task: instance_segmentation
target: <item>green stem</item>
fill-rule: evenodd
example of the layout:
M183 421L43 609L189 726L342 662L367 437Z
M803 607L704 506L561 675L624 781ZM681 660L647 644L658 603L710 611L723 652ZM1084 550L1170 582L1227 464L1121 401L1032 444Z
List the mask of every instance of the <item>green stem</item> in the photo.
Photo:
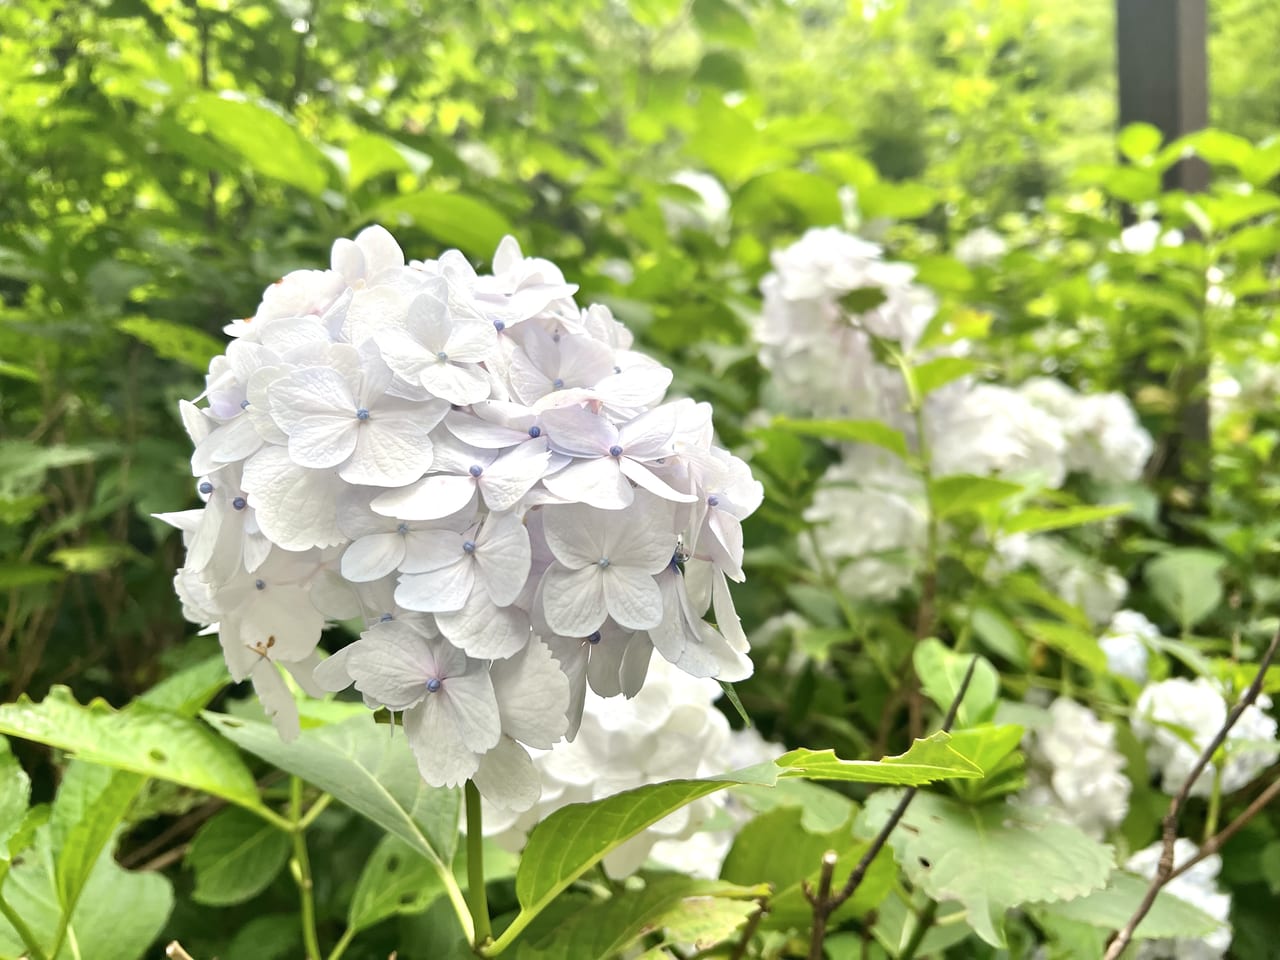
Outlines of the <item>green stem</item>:
M348 927L334 947L333 951L329 955L328 960L339 960L354 938L357 929L353 927Z
M307 960L321 960L322 954L319 945L316 924L313 884L306 843L302 809L303 791L303 782L301 778L291 776L290 789L289 817L293 842L293 854L292 867L300 898L302 930Z
M304 831L309 828L315 820L329 805L332 801L332 795L325 793L320 796L307 811L298 822L297 829Z
M1215 764L1212 789L1209 798L1204 829L1203 842L1207 842L1217 832L1221 809L1222 779L1222 761Z
M22 919L4 899L0 896L0 912L21 939L32 960L47 960L47 955L41 948L34 934Z
M931 900L919 913L910 937L898 955L896 960L913 960L930 928L933 926L938 908L938 902Z
M484 876L481 797L478 790L472 781L468 780L465 785L467 864L468 887L467 898L474 927L474 944L478 949L489 943L492 938Z

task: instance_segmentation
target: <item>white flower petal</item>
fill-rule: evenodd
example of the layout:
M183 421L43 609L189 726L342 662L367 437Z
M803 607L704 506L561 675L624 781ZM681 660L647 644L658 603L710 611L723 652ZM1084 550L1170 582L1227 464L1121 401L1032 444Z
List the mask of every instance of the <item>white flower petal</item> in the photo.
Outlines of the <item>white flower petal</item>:
M271 719L281 739L287 742L296 739L300 731L298 708L293 696L274 663L262 658L250 673L250 680L267 716Z
M477 538L474 556L481 578L490 597L497 606L506 606L513 603L523 589L531 566L531 545L528 531L519 519L510 514L490 514Z
M437 613L436 620L441 632L451 643L465 651L467 655L478 659L499 660L516 654L528 644L531 636L529 618L524 611L514 606L498 607L481 591L473 592L461 611Z
M545 410L541 416L544 431L553 449L572 456L590 458L607 456L611 447L619 443L619 432L606 417L594 414L579 405Z
M541 797L541 784L539 776L527 751L510 737L503 736L496 747L484 754L472 779L485 800L505 810L516 812L528 811ZM489 819L486 815L486 828Z
M403 719L405 733L418 765L420 775L427 784L434 787L458 787L474 776L479 766L479 755L464 744L458 719L438 694L434 694L416 707L406 712Z
M491 667L490 674L498 699L503 732L530 746L549 750L564 734L568 725L566 717L570 699L568 678L554 659L547 645L536 639L527 644L523 651L509 659L496 662Z
M377 496L370 505L375 512L385 516L418 521L443 519L461 511L469 505L476 493L476 484L471 476L431 475L412 485Z
M604 527L597 512L586 506L577 504L568 504L561 506L546 506L540 512L543 518L543 531L547 545L554 557L567 567L575 569L595 564L600 558L606 555L607 543Z
M474 564L468 559L444 568L423 573L402 575L395 592L395 601L406 609L427 612L448 612L462 609L471 593L474 585Z
M333 471L310 470L291 463L287 450L279 447L265 447L247 461L244 469L243 486L255 511L255 518L261 530L271 541L287 550L302 550L341 543L344 539L337 527L337 499L340 483Z
M603 571L603 590L607 608L610 615L619 625L638 630L649 629L660 624L663 618L663 600L661 592L652 575L629 567L611 566Z
M658 496L671 501L685 503L693 503L698 499L695 495L679 491L669 485L641 463L623 456L619 461L619 466L621 473L641 487Z
M568 637L587 637L602 625L608 613L600 568L593 565L577 570L571 570L554 563L544 574L541 586L544 615L548 625L555 633Z
M352 542L343 554L341 562L341 572L344 577L355 582L366 582L380 579L398 568L405 555L405 540L403 535L393 532L366 536Z
M479 482L480 490L487 506L492 510L500 512L509 510L516 506L522 498L546 473L551 455L549 450L535 443L527 442L515 447L504 454L484 470Z
M634 498L634 489L622 472L618 460L612 457L603 457L595 459L575 461L556 474L545 478L542 483L549 492L570 502L581 502L601 509L620 510L630 506Z
M334 467L346 460L356 450L358 421L352 413L339 417L328 415L307 417L293 423L290 428L288 449L290 457L299 466L317 469Z
M387 415L379 408L363 423L357 422L355 449L349 461L340 471L340 475L350 483L389 487L400 487L418 480L431 467L433 447L429 437L431 425L404 415Z

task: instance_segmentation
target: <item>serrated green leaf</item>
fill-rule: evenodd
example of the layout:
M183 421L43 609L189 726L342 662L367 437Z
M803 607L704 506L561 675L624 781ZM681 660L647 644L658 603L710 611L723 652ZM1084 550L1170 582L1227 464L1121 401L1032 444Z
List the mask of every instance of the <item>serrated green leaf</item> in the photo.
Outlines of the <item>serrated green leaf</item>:
M55 861L56 888L64 914L73 911L97 863L105 852L109 853L115 835L146 781L145 776L76 759L67 766L51 810L50 825Z
M979 778L983 775L980 767L951 747L951 736L940 732L915 741L906 753L873 761L853 761L838 759L832 750L818 751L802 748L791 751L777 760L776 764L783 768L782 777L801 777L820 780L836 780L913 786L951 778Z
M194 327L144 316L131 316L117 321L116 328L150 346L162 358L176 361L193 370L202 373L207 370L211 359L223 353L226 347L224 342Z
M229 800L243 807L257 808L260 802L254 780L236 752L198 721L139 702L117 711L99 699L82 707L66 687L55 686L39 704L24 696L14 703L0 705L0 733L35 741L72 752L82 760L177 783Z
M919 395L923 397L951 382L974 373L981 369L982 365L971 358L943 356L923 362L912 369L912 377Z
M834 419L800 420L777 416L774 421L774 426L799 434L837 442L868 443L884 448L905 459L909 454L904 434L879 421Z
M448 247L455 247L473 258L489 258L504 235L514 233L513 227L504 215L483 200L466 194L423 190L386 201L373 211L373 218L390 223L410 223Z
M30 798L30 779L11 751L7 740L0 738L0 862L7 859L8 842L19 830L26 815Z
M999 610L991 606L981 605L973 610L970 620L974 632L983 645L991 652L1000 655L1018 667L1025 667L1027 663L1027 642L1025 638L1009 618Z
M800 779L782 779L773 786L740 785L731 788L731 795L756 813L764 813L784 807L794 807L802 812L801 827L811 833L827 833L847 822L854 812L854 803L842 794L818 783Z
M971 511L1010 499L1023 491L1023 487L1018 484L989 477L964 474L957 474L934 479L930 486L930 494L934 510L939 519Z
M754 899L768 894L768 888L761 885L747 886L675 875L649 875L643 888L622 890L606 900L595 902L572 912L568 917L532 942L522 942L518 958L613 957L623 952L646 932L672 926L676 928L675 940L686 943L679 934L708 937L717 933L729 934L757 908ZM700 910L708 901L737 902L737 908L727 914L738 919L723 931L724 913L717 917Z
M737 783L771 784L777 780L778 772L774 764L761 764L751 768L701 780L678 780L641 787L590 803L573 804L556 811L533 830L526 845L516 879L516 891L523 915L536 915L561 891L623 842L664 817L698 799Z
M1170 549L1149 562L1144 569L1143 576L1154 595L1185 631L1189 630L1215 610L1222 600L1221 572L1227 561L1222 555L1194 548Z
M439 871L446 871L456 849L460 791L432 788L423 783L405 737L362 717L303 731L293 743L283 743L272 725L205 711L203 715L218 732L243 749L316 786L401 839L431 861Z
M192 899L205 905L224 906L245 902L260 893L270 884L289 856L291 842L289 834L245 811L231 808L220 812L205 823L195 835L185 858L185 864L195 872L196 878Z
M1123 156L1134 162L1149 160L1161 146L1163 135L1157 127L1147 123L1130 123L1120 130L1117 140L1118 149Z
M1031 637L1055 650L1060 654L1096 673L1106 672L1106 657L1094 635L1074 625L1050 620L1028 618L1020 621L1020 625Z
M1104 888L1074 899L1034 906L1035 911L1049 913L1070 920L1109 930L1119 929L1129 920L1144 897L1148 886L1148 880L1118 869L1111 875ZM1166 891L1161 892L1135 932L1135 939L1151 939L1174 938L1199 939L1216 930L1221 925L1212 916Z
M295 125L269 105L203 93L191 98L186 108L189 115L207 129L208 135L240 156L254 172L285 182L313 196L319 196L328 186L332 167L326 154L300 133Z
M76 907L56 960L140 960L162 930L174 903L169 881L159 872L130 872L122 869L106 849L98 859ZM33 847L11 870L4 883L5 901L23 920L47 955L52 951L61 916L56 884L49 826L38 829ZM10 925L0 916L0 957L26 956L24 944Z
M232 682L222 656L218 654L187 667L161 681L142 694L137 700L155 707L194 718L220 691Z
M955 653L935 638L928 638L917 644L913 657L915 670L924 691L941 711L947 711L959 692L965 676L976 655ZM988 718L999 695L999 674L986 658L977 657L977 664L956 717L961 726L971 726Z
M439 872L432 862L396 835L383 838L370 856L361 873L349 906L348 925L355 930L362 930L398 913L420 913L445 891Z
M410 172L418 176L429 170L432 164L431 158L388 137L375 133L361 132L347 144L347 179L350 189L355 190L374 177L393 172Z
M721 879L741 884L769 884L774 891L769 903L769 912L761 925L766 929L804 928L812 918L812 907L804 896L803 883L815 887L821 871L821 861L825 851L834 850L838 857L834 875L838 886L865 854L868 844L853 837L851 818L830 831L815 833L803 829L803 811L784 807L755 818L740 830L723 864ZM854 895L835 914L837 922L862 916L876 907L892 887L896 872L891 857L883 853L874 859L863 882Z
M1037 533L1086 525L1129 513L1132 509L1130 504L1112 504L1108 505L1083 505L1059 509L1032 507L1025 508L1001 523L1001 529L1007 533Z
M1115 864L1111 847L1093 840L1073 826L1052 820L1044 811L998 802L977 807L934 794L918 793L888 841L909 881L937 901L961 901L968 909L968 921L982 939L997 948L1006 945L1002 922L1007 909L1031 902L1050 902L1082 896L1104 886ZM885 790L870 797L857 821L856 832L863 837L873 837L883 826L902 795L898 790Z

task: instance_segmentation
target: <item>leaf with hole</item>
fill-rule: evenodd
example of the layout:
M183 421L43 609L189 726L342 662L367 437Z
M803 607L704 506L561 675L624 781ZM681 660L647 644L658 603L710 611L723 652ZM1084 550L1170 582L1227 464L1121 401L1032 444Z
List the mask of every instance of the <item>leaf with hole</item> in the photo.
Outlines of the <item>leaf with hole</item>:
M854 761L838 759L832 750L818 751L802 748L791 751L777 760L777 765L783 768L782 777L802 777L807 779L832 780L914 786L945 779L960 778L973 779L983 777L982 768L951 747L951 737L945 733L939 732L915 741L906 753L874 761L860 760Z

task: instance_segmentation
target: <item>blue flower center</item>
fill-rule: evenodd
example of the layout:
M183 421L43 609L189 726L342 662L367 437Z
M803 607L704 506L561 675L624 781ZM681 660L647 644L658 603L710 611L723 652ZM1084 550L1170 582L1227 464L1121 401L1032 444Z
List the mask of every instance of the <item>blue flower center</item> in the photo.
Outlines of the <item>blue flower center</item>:
M267 585L265 581L261 579L257 579L254 584L256 589L260 591L265 590Z
M198 489L201 494L208 495L212 493L214 489L214 487L212 483L208 481L204 481L198 485Z
M250 401L247 399L241 401L240 406L242 410L247 408L250 404Z
M433 677L427 680L426 687L429 693L433 693L437 692L441 689L442 683L438 678Z
M405 522L400 522L395 531L401 535L407 535L410 531L409 525Z
M390 612L386 612L380 616L380 622L388 622L393 620L393 616Z
M242 496L237 496L232 501L232 505L234 509L238 511L243 510L247 507L247 500Z
M365 421L369 419L370 415L370 411L366 408L360 407L356 412L356 418L361 421Z
M562 378L557 377L552 381L552 385L554 389L559 389L563 388L565 384Z
M475 478L479 478L483 473L483 469L479 464L474 464L469 467L469 474Z
M590 635L587 639L588 643L595 645L601 641L602 637L600 631L597 630Z
M608 557L603 557L597 561L597 565L602 569L606 568L610 566L611 562Z
M708 506L713 507L717 507L720 501L717 495L711 494L713 495L708 496L707 501Z
M465 540L462 546L463 551L468 554L473 554L476 549L476 545L474 541L470 540Z
M502 320L494 320L493 325L496 331L500 332L504 330L506 325Z
M447 352L441 351L436 354L438 360L442 362L447 362L449 358Z
M529 428L527 432L530 438L537 438L541 435L542 431L539 427L535 425Z
M614 444L609 449L610 456L617 458L623 454L623 449L620 445Z

